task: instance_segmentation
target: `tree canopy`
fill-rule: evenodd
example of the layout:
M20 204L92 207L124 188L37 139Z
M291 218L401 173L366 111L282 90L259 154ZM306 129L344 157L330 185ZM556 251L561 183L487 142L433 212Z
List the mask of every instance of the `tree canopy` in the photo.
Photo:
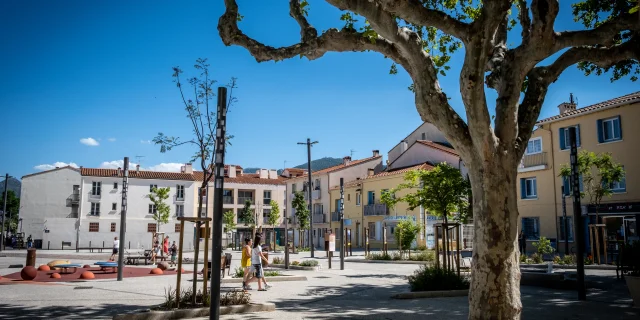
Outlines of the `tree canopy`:
M305 201L303 192L297 191L294 195L292 202L292 207L295 211L295 215L298 221L300 229L304 230L309 229L309 217L310 213L306 201Z
M153 188L149 196L150 201L154 204L155 208L155 212L153 212L153 218L158 225L158 231L160 231L160 225L168 223L170 214L170 207L165 201L169 198L170 188L166 187L167 188Z
M253 225L256 223L254 217L254 209L251 208L252 203L250 200L246 200L243 209L241 209L239 216L240 220L246 225Z
M225 226L225 232L228 232L236 228L235 215L233 211L234 210L227 210L223 215L223 223Z

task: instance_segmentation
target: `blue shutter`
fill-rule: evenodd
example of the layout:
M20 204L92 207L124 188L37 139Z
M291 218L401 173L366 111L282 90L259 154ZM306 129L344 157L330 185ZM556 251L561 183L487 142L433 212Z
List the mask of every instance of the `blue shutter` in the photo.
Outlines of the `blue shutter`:
M559 137L560 149L563 150L567 149L567 143L565 140L565 128L560 128L559 131Z
M577 147L579 147L581 146L580 131L580 125L576 125L576 143Z
M570 195L570 190L569 177L565 177L567 176L563 177L563 194L566 196Z
M600 119L598 120L597 121L597 128L598 142L600 143L604 142L603 122L603 121L604 120Z
M617 121L614 121L614 136L619 137L617 138L622 139L621 124L621 117L619 116L617 116Z
M525 179L520 179L521 191L521 199L525 199L526 197L526 186Z

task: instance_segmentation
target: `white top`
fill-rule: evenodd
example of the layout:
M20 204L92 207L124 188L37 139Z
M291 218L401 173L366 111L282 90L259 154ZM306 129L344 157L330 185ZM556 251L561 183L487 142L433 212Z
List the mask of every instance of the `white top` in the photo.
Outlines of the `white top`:
M262 259L260 255L260 254L262 251L262 247L259 245L252 249L252 251L251 260L252 264L260 264L262 263Z
M118 249L119 247L119 240L114 240L114 244L113 247L114 249Z

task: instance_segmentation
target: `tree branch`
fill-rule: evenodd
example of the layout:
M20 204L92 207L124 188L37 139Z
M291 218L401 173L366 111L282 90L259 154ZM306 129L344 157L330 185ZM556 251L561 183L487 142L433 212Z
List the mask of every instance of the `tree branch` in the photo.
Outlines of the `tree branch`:
M226 10L219 20L218 29L224 44L228 46L233 44L245 47L258 62L283 60L298 56L304 56L311 60L320 58L327 52L365 51L369 50L381 53L399 63L403 64L404 60L392 43L381 38L372 40L361 33L346 29L340 30L330 29L318 37L308 38L297 44L285 47L277 48L265 45L249 37L242 32L237 25L238 7L235 0L225 0ZM293 14L302 26L308 25L305 18L300 14ZM304 26L301 32L303 39L313 32L304 32Z
M626 30L636 31L640 31L640 14L633 14L627 13L608 21L593 29L577 31L569 31L561 32L556 35L556 41L555 52L564 48L591 45L597 45L610 46L615 44L614 42L617 35Z
M529 16L529 10L527 6L526 0L519 0L518 3L519 14L519 18L520 24L522 28L521 37L522 35L523 42L527 42L529 40L531 31L531 20Z
M290 15L296 20L299 25L301 29L301 38L302 42L306 42L312 39L317 37L317 30L313 27L309 23L303 13L299 0L290 0Z
M391 0L380 0L379 2L383 10L408 22L415 25L434 27L445 33L453 36L467 43L469 39L470 25L464 22L458 20L442 11L427 8L418 0L407 0L403 1Z
M559 11L559 5L558 0L533 0L531 4L531 9L533 18L531 36L530 40L538 42L542 40L549 40L554 38L554 24Z

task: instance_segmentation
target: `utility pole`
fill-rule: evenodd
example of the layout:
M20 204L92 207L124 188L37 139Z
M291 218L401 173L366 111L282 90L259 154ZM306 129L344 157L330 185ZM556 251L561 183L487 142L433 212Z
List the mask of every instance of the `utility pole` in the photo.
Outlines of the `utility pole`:
M578 300L586 300L586 295L584 263L584 232L582 220L579 184L579 172L577 156L577 152L576 127L569 127L570 147L570 157L571 173L572 179L570 179L573 197L573 212L576 229L577 255L577 276L578 296Z
M564 225L563 223L564 239L564 247L565 255L569 254L568 231L569 233L568 223L566 213L566 195L569 191L570 189L565 191L563 186L562 201L562 209L563 217Z
M125 156L124 161L124 166L122 188L122 198L121 209L120 228L119 247L118 266L117 277L117 281L122 281L123 277L124 259L125 242L126 226L126 221L128 189L128 176L129 158Z
M6 245L4 242L6 236L4 230L5 230L6 210L7 203L8 187L8 183L9 175L8 172L5 176L4 191L3 205L2 218L2 230L0 230L1 237L0 238L0 251L4 250Z
M340 235L341 239L340 260L340 270L344 270L344 259L346 248L345 242L347 241L346 236L344 232L344 183L343 185L344 179L340 177L340 202L339 206L340 224Z
M211 256L212 264L212 271L210 296L210 320L218 320L220 317L220 290L221 280L219 275L215 271L219 272L221 268L222 242L223 191L224 183L224 163L226 139L227 90L227 87L218 87L217 106L217 115L215 157L214 209L212 222L213 226L212 252Z
M298 145L307 145L308 163L308 206L310 223L309 230L308 238L310 249L310 255L313 259L314 255L314 245L312 239L313 223L312 200L312 182L311 159L311 148L313 144L317 144L318 141L311 142L308 137L306 142L299 142Z

